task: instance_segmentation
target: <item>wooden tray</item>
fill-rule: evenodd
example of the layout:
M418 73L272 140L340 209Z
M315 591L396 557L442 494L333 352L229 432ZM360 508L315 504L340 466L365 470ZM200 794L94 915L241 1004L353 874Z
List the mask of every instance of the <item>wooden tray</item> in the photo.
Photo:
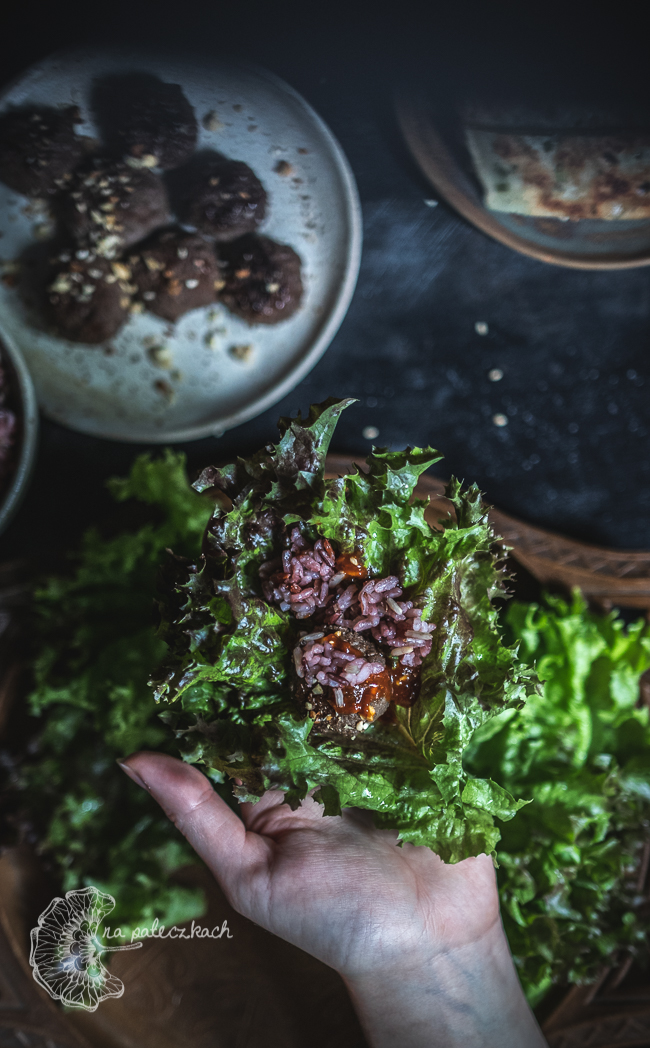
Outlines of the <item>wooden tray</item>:
M186 884L202 882L208 894L208 915L201 923L208 926L227 920L234 939L148 942L139 952L116 954L110 968L126 984L123 998L104 1001L95 1013L63 1013L33 981L29 964L29 930L57 890L45 877L35 854L23 845L0 855L0 1048L226 1048L368 1048L341 979L331 969L234 913L206 869L191 867L176 875ZM541 531L492 509L490 516L517 559L541 584L568 587L581 585L586 595L603 605L629 603L638 608L650 608L650 554L602 550ZM594 986L569 989L543 1023L550 1048L627 1048L650 1045L650 989L647 976L626 965L604 970ZM0 736L4 717L22 690L22 665L16 658L20 611L26 600L25 564L0 565L0 648ZM426 475L418 486L418 495L431 495L429 518L433 525L453 510L444 497L444 483ZM331 475L349 470L353 460L344 456L331 456L327 463ZM646 893L650 848L644 870L640 871L639 890Z
M538 218L491 211L483 205L480 188L462 152L443 129L444 121L435 113L429 100L416 92L399 95L396 104L397 118L407 144L417 164L440 196L466 219L485 233L509 247L544 262L575 268L594 270L633 268L650 264L650 221L609 221L585 220L566 222L551 218Z

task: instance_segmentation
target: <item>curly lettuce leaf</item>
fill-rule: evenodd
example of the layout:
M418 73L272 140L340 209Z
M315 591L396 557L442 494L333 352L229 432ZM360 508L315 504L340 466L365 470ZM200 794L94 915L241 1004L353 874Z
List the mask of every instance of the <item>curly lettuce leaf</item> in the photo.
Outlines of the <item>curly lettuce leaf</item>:
M551 985L561 981L579 983L593 979L601 965L630 952L639 958L646 954L650 915L641 909L637 883L644 842L650 840L650 710L639 703L639 678L650 667L650 628L642 620L627 627L616 615L593 615L577 592L571 604L551 596L541 605L512 604L505 616L513 639L519 640L521 658L536 668L543 683L542 694L530 696L524 709L502 713L478 729L465 756L466 767L476 775L489 774L505 789L532 800L514 821L503 827L499 855L499 881L503 918L520 977L532 1003L537 1003Z
M14 808L12 820L38 847L65 890L92 884L114 895L117 905L112 919L125 930L156 918L167 924L201 915L205 904L202 891L170 883L168 871L197 860L195 854L148 796L129 781L114 761L140 747L176 752L167 728L160 722L147 680L166 650L155 630L153 611L155 580L165 549L173 544L180 553L195 554L213 505L191 489L185 473L184 456L167 451L157 460L144 455L136 460L128 478L108 482L117 501L134 500L151 508L150 519L136 530L123 530L108 539L95 528L87 532L67 576L44 579L33 594L34 682L27 701L36 734L29 751L15 765L6 800Z
M379 825L398 829L400 840L430 846L450 863L494 848L500 836L493 817L512 818L523 803L488 779L473 784L462 765L462 753L477 728L503 709L519 707L535 686L534 674L518 662L515 650L502 645L492 598L504 592L503 550L492 531L479 491L452 480L447 491L457 513L437 532L424 519L428 502L412 498L419 476L441 457L430 447L397 452L374 448L364 471L356 467L343 477L328 478L324 472L327 450L340 412L352 402L330 400L312 407L307 418L281 419L279 443L231 466L205 469L195 487L216 492L217 506L207 529L201 558L192 563L172 563L161 595L161 634L170 653L155 681L156 698L168 706L163 716L175 732L186 760L204 764L214 776L238 780L235 792L240 799L256 800L269 785L281 788L293 806L313 788L330 812L350 804L372 810ZM296 620L262 598L259 566L279 555L283 534L297 524L312 541L323 535L341 552L360 551L372 575L398 574L406 592L424 607L424 617L435 624L433 651L425 662L420 697L410 709L397 708L395 725L375 724L356 739L318 737L291 695L289 662L296 637Z

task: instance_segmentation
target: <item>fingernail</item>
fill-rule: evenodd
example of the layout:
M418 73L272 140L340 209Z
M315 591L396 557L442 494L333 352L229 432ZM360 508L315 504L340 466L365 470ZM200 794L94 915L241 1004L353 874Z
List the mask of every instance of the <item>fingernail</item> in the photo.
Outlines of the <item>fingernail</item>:
M122 760L116 758L116 762L129 778L145 790L149 790L148 786L138 773Z

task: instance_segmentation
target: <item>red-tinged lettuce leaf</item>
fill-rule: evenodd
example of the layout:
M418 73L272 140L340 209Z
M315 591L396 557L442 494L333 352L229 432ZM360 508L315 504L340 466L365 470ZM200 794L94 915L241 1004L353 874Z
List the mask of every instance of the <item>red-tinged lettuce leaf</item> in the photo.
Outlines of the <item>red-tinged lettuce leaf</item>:
M228 467L205 469L195 487L216 492L217 506L206 531L202 555L194 564L172 560L161 597L161 635L168 644L169 657L155 680L156 697L168 705L164 716L177 735L185 759L204 764L215 779L236 779L239 799L255 799L270 785L282 789L293 806L313 788L330 813L352 805L372 810L379 825L396 828L401 840L427 845L451 862L485 851L493 853L499 834L492 817L512 818L522 803L488 780L472 784L462 766L462 754L477 727L505 708L518 708L535 686L534 674L518 662L515 649L502 645L492 597L503 594L503 552L494 537L478 490L452 481L447 491L457 515L437 532L425 521L426 502L412 498L419 476L441 457L431 447L394 452L374 448L366 467L334 479L325 479L326 454L338 417L351 401L330 401L312 407L307 418L282 419L280 442ZM289 663L297 632L297 620L264 601L259 578L260 565L280 555L285 532L297 523L309 538L327 537L339 553L360 550L371 576L398 575L406 593L424 607L424 617L435 624L433 651L424 663L420 696L412 709L397 708L395 725L376 724L354 739L317 737L291 697Z

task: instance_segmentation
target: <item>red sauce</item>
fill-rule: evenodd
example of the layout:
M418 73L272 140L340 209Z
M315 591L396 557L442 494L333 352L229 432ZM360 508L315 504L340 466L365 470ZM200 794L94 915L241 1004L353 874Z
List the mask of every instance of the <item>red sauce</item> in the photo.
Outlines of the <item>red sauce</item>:
M365 720L372 721L375 716L375 708L377 701L384 699L402 706L411 706L417 697L419 691L420 677L419 669L413 670L399 666L395 668L389 667L372 675L361 685L348 685L341 688L343 695L343 705L335 705L336 712L342 715L356 714ZM323 638L323 643L328 643L338 650L364 658L361 652L336 632Z
M395 704L405 707L411 707L416 700L418 696L420 688L420 668L413 669L406 667L398 666L390 670L392 690L391 699Z
M363 564L362 555L357 550L350 554L343 554L336 559L336 568L337 572L344 572L348 577L367 579L367 570Z

